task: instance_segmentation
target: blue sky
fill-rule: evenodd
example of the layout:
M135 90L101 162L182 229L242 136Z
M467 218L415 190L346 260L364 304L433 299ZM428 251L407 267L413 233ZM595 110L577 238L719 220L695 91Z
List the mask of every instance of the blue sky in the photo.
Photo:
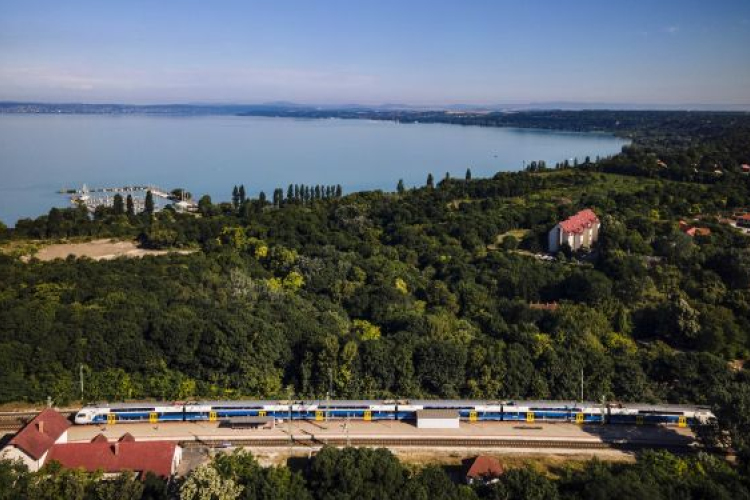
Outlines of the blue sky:
M153 103L186 102L221 102L252 103L281 100L312 103L494 104L559 101L662 105L750 105L750 0L558 1L418 1L364 0L334 1L150 1L0 0L0 100Z

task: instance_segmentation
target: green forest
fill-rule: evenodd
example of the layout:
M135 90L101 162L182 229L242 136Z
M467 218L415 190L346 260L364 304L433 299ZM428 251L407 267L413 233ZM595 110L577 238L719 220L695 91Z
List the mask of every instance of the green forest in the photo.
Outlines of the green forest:
M750 114L662 113L648 119L635 112L618 112L634 141L617 156L549 167L534 161L525 172L500 173L491 178L451 178L435 171L421 188L407 189L394 178L394 191L344 194L340 186L287 186L253 200L245 196L245 187L227 186L227 203L201 197L197 215L168 210L133 215L122 203L89 216L84 209L52 209L48 215L0 231L0 402L43 402L49 396L59 405L82 400L323 397L332 385L335 398L397 398L578 399L582 370L586 400L690 403L713 404L725 428L742 443L749 431L750 377L743 365L750 352L750 239L725 221L750 207L750 179L740 166L750 162ZM104 237L137 238L144 247L193 249L191 254L102 261L70 258L48 262L20 260L24 249L53 241ZM601 238L592 253L559 252L555 260L540 260L551 227L582 208L592 208L602 221ZM692 237L680 230L680 220L711 232ZM77 379L82 365L85 383L82 395ZM612 112L600 112L603 124ZM557 309L538 306L556 302Z

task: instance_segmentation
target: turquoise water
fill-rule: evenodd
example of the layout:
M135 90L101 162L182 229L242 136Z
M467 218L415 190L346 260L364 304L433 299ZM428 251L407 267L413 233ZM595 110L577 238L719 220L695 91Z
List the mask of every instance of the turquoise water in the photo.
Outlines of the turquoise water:
M568 158L617 154L626 141L602 134L583 134L521 129L469 127L435 124L399 124L391 122L356 120L327 120L221 116L203 117L167 117L99 115L0 115L0 220L11 226L20 218L41 216L54 206L68 206L68 199L55 191L81 186L156 185L168 189L182 186L196 195L209 194L216 201L229 201L233 185L243 183L250 196L264 190L269 196L275 187L285 188L289 183L316 184L342 184L345 193L365 189L393 190L401 177L407 186L422 185L430 171L438 181L447 173L462 178L469 166L474 176L489 176L499 171L521 170L524 161L545 160L550 165Z

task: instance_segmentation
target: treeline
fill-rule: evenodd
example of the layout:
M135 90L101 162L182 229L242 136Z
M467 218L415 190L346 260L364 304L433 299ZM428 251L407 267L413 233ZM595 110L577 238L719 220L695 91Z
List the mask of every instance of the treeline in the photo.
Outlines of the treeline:
M564 467L556 472L557 478L553 479L529 466L508 469L494 485L462 485L466 469L460 466L446 467L431 465L419 469L408 468L386 449L349 448L339 449L326 447L294 471L280 467L262 468L250 454L240 452L219 456L210 463L195 470L183 480L179 489L182 500L209 498L223 491L227 498L260 499L380 499L469 500L533 499L553 500L566 498L595 499L611 498L686 499L732 499L750 497L750 481L745 472L736 470L720 459L706 454L689 457L680 457L664 452L645 452L632 464L610 464L593 459L580 468Z

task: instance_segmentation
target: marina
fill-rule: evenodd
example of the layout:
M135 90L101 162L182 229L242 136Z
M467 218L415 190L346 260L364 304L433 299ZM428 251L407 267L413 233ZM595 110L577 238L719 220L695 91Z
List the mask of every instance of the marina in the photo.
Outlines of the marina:
M122 196L124 203L128 196L132 199L134 213L141 213L145 210L147 192L151 192L154 200L154 210L158 211L170 204L179 212L197 211L197 205L192 200L191 196L182 189L175 189L171 191L152 185L138 185L90 188L85 184L79 189L61 189L59 193L69 195L71 204L76 205L83 204L92 213L99 207L113 208L117 194Z

